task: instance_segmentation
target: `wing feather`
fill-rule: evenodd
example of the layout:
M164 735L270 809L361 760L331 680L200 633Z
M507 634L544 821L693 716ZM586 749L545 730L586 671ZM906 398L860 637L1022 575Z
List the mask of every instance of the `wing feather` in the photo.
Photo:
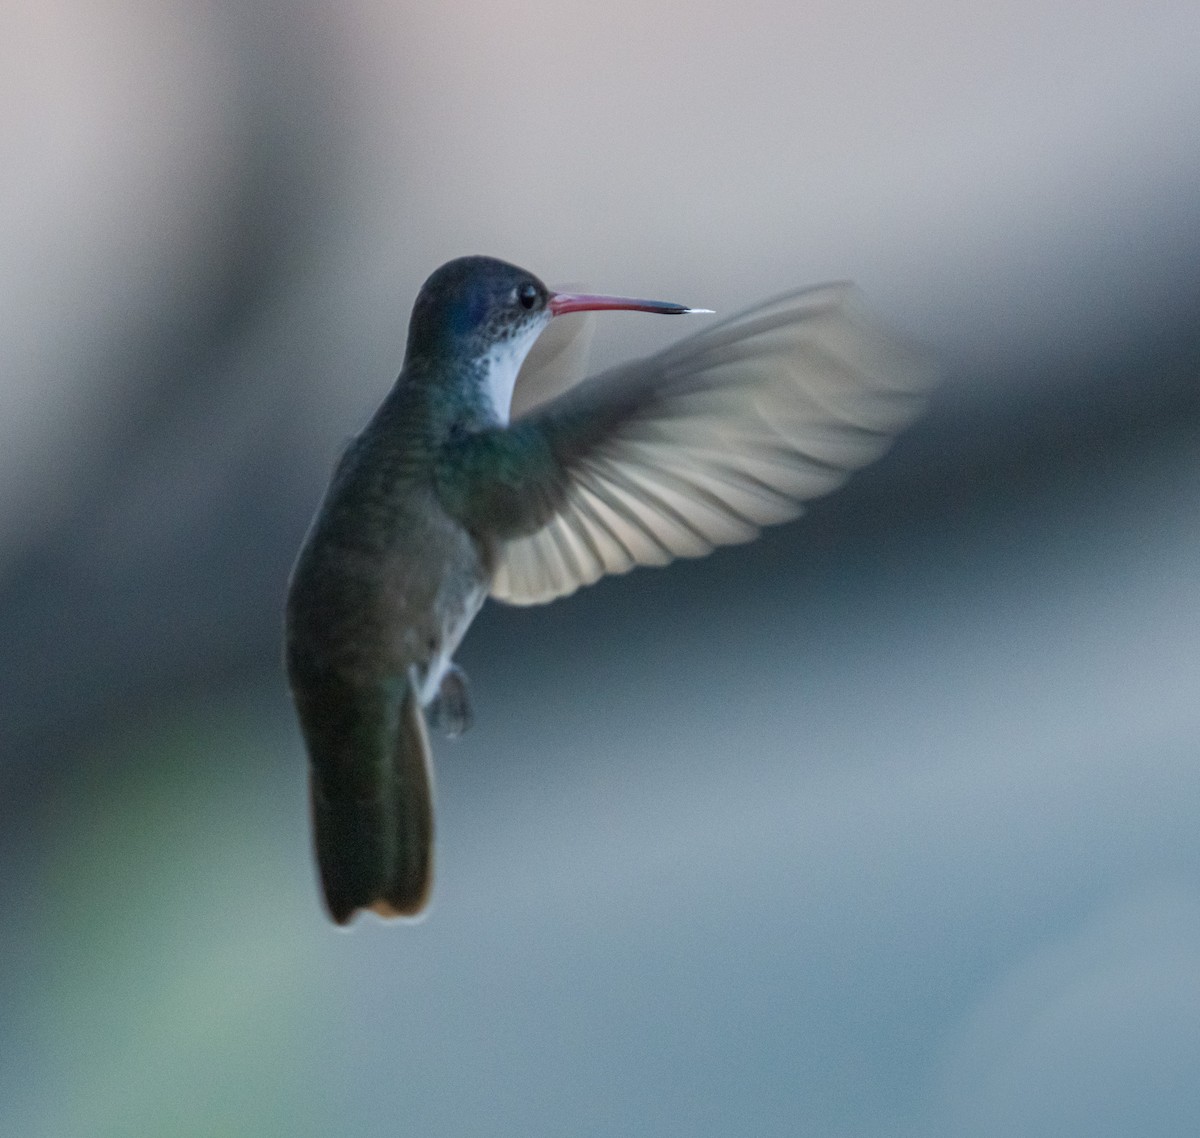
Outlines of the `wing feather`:
M791 293L701 331L658 354L589 379L526 414L522 422L535 426L551 445L565 489L553 497L556 506L535 532L504 536L497 541L492 595L513 604L541 603L637 565L661 565L677 557L701 557L716 546L748 541L763 527L797 517L805 501L836 489L853 471L881 456L897 433L918 414L937 375L928 355L870 318L851 284L834 284Z

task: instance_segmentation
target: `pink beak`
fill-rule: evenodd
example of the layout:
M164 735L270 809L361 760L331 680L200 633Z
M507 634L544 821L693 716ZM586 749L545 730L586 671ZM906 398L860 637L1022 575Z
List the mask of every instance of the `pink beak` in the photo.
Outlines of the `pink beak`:
M574 312L608 310L625 310L674 315L712 312L706 309L698 309L674 303L612 296L563 293L558 292L550 294L549 307L553 317Z

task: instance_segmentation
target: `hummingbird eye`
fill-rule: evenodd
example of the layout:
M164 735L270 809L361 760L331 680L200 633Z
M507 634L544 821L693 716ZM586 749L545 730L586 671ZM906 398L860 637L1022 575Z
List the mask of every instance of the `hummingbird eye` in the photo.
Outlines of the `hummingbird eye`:
M527 282L521 285L517 291L517 299L521 306L527 310L532 310L536 305L539 298L539 291L536 286L531 282Z

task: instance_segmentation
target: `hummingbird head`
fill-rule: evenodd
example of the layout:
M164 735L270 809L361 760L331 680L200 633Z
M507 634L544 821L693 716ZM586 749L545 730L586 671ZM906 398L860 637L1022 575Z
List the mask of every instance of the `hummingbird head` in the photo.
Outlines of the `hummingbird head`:
M468 256L445 263L428 278L417 297L409 326L406 366L417 361L476 380L495 420L506 424L517 374L531 346L553 316L579 311L620 309L670 314L704 311L670 303L629 298L552 292L532 273L501 260L482 256Z
M531 273L499 260L478 255L449 261L434 272L423 285L413 308L408 337L409 357L436 355L467 361L479 360L501 345L527 340L530 345L552 316L549 307L550 290Z
M407 361L431 363L478 388L494 418L506 423L517 373L529 349L551 318L550 292L536 276L514 265L481 255L455 259L437 269L424 284L415 303L408 332Z

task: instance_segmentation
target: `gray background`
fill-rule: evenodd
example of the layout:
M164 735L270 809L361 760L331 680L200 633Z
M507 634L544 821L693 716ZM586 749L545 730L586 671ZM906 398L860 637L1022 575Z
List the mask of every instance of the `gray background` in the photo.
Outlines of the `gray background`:
M291 4L64 0L7 11L0 22L0 898L0 1131L49 1138L140 1135L1193 1135L1200 1131L1200 521L1200 283L1200 10L1193 3L641 3ZM733 311L774 291L828 278L854 277L884 317L939 350L949 374L929 413L887 458L793 524L708 559L614 579L541 610L485 609L459 656L474 682L477 727L457 745L438 740L439 880L424 922L335 932L319 910L308 847L303 758L277 662L285 576L335 456L395 377L414 291L440 261L474 251L512 258L547 278ZM672 322L615 314L600 321L600 365L679 335Z

